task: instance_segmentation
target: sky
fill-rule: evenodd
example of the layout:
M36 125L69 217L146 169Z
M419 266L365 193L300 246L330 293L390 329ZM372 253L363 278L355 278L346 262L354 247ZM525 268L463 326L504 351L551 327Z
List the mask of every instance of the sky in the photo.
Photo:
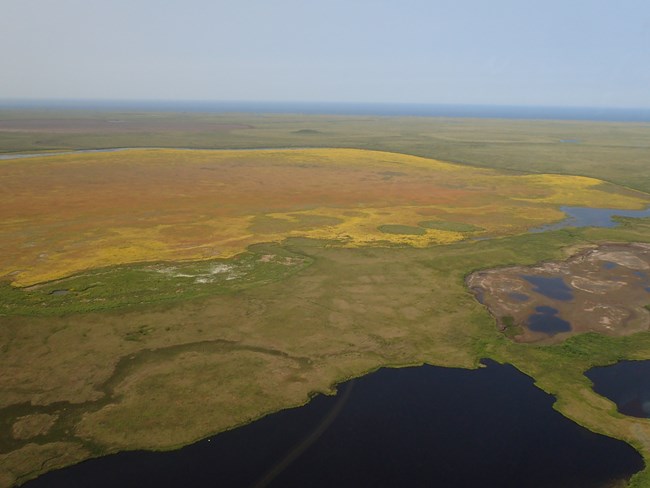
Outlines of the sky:
M650 108L650 0L133 0L0 0L0 99L72 99L369 102Z

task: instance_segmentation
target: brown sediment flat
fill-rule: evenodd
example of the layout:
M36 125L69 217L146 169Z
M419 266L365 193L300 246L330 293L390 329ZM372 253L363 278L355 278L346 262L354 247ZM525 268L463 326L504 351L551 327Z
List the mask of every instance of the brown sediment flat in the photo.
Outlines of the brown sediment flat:
M531 267L520 266L480 271L471 274L467 279L468 286L496 319L498 328L518 342L560 342L573 335L588 332L596 332L613 336L620 336L650 329L650 311L645 306L650 304L650 245L638 243L626 244L607 243L581 252L562 262L547 262ZM531 330L528 325L529 317L536 312L537 307L551 307L557 310L556 316L571 324L571 330L554 334ZM525 277L561 278L565 286L565 299L554 298L543 293Z

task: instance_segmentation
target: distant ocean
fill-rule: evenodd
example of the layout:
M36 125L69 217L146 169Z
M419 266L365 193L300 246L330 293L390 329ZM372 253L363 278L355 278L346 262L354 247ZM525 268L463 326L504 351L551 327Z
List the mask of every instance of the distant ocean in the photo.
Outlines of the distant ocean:
M453 117L523 119L604 121L639 122L650 122L650 108L609 108L473 105L419 104L411 103L343 103L307 102L264 102L242 101L120 101L88 100L0 100L0 109L63 109L117 111L143 111L229 113L260 113L346 115Z

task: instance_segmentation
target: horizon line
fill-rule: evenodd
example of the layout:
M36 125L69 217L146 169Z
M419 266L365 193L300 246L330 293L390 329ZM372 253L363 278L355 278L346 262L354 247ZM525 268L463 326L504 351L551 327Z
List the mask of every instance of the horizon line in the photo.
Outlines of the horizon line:
M542 104L488 103L469 103L397 101L345 101L323 100L288 100L236 99L231 100L223 99L180 98L80 98L62 97L58 98L24 97L13 97L9 98L1 97L0 106L7 104L17 104L26 103L35 104L42 103L46 104L61 103L88 103L111 104L127 103L131 104L138 103L149 104L153 103L160 104L196 103L221 104L254 104L281 105L285 104L304 105L342 106L346 105L369 106L409 106L413 107L496 108L516 108L596 110L617 110L650 111L650 106L581 105Z

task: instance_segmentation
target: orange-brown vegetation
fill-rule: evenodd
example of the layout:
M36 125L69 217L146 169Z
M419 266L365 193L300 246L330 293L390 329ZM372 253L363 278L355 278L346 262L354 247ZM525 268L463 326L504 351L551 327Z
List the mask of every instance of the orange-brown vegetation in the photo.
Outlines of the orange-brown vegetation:
M104 153L71 154L0 162L0 182L3 192L3 204L0 208L0 275L9 278L19 287L58 278L86 269L137 261L199 259L233 256L255 242L278 241L291 236L334 239L347 246L405 244L421 247L467 239L467 233L432 226L421 233L385 233L379 229L386 225L418 226L419 221L461 222L482 229L473 235L489 236L515 234L562 217L558 204L640 208L648 202L646 194L623 191L593 178L552 175L514 176L492 170L473 168L408 155L349 149L321 149L234 151L166 150L147 149Z

